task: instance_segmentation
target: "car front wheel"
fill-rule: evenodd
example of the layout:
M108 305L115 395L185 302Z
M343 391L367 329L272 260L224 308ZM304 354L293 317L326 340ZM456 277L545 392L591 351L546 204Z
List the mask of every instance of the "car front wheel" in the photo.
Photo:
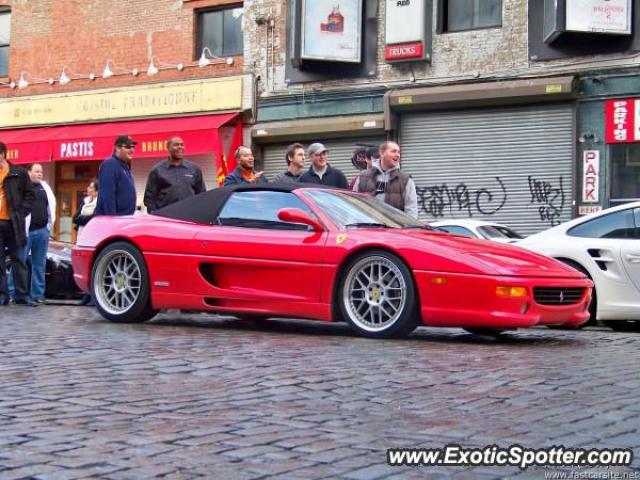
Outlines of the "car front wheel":
M396 256L386 251L370 251L355 257L347 266L338 294L340 313L357 333L369 337L397 337L407 335L417 327L417 297L411 273L403 261Z
M157 311L151 308L150 301L149 277L144 259L140 251L132 245L126 242L115 242L100 252L93 266L91 287L96 306L102 316L113 322L136 323L147 321L156 315Z

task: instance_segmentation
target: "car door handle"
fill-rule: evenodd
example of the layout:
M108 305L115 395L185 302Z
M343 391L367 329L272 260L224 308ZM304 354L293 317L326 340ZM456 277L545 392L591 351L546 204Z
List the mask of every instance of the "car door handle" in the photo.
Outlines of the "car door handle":
M630 263L640 263L640 254L626 254L625 257Z

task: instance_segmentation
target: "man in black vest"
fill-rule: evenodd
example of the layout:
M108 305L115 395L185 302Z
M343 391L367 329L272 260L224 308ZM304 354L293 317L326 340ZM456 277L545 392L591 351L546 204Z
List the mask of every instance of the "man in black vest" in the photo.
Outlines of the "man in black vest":
M370 193L380 200L406 213L414 218L418 218L417 195L415 184L410 176L400 170L400 147L396 142L386 141L380 147L380 160L373 163L371 167L360 174L353 187L353 191Z

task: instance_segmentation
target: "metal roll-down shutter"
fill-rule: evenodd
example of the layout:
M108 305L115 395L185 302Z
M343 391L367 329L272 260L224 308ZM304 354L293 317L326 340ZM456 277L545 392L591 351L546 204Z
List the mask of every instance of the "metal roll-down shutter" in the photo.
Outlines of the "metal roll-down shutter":
M574 108L570 103L544 105L413 113L402 114L400 125L400 141L402 156L402 169L412 176L417 185L420 217L429 221L448 218L472 218L490 220L509 225L524 234L537 232L572 218L574 191Z

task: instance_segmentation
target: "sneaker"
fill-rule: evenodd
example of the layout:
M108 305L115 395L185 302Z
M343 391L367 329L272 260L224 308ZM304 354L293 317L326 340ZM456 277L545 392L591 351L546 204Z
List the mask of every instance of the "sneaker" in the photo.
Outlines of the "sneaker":
M39 298L35 300L35 304L36 303L39 305L44 305L46 302L45 298Z
M23 306L37 307L39 305L38 304L30 299L17 299L15 302L16 305Z

